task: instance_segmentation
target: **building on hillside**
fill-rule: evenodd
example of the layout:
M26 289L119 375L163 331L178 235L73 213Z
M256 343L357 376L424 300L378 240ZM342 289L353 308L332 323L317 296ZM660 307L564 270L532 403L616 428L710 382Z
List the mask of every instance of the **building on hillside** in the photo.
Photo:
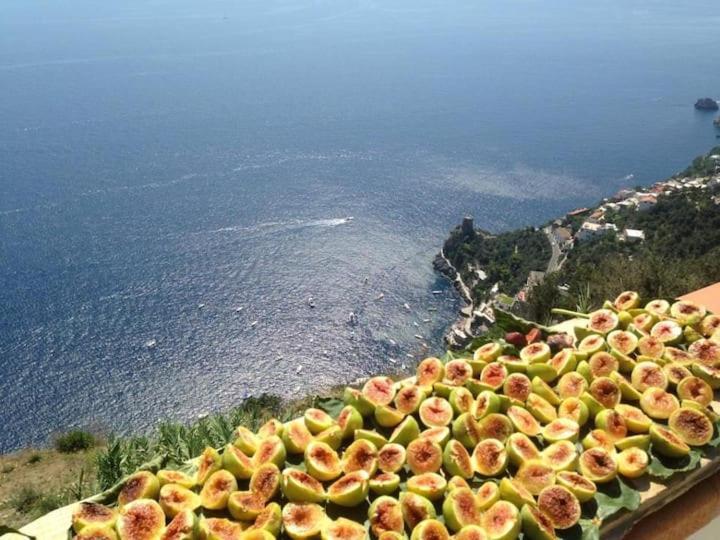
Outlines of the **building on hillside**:
M589 217L590 220L596 220L596 221L604 219L605 209L606 208L600 207L592 213ZM615 208L617 205L614 203L607 203L606 206L611 209Z
M574 217L585 213L589 211L589 209L585 207L581 208L578 208L567 213L567 217Z
M622 234L622 240L629 242L641 242L645 240L645 236L644 231L640 230L625 228Z
M558 243L561 250L564 250L568 248L572 245L573 239L572 234L570 230L564 227L558 227L553 230L553 234L557 243Z
M638 197L638 211L645 211L653 207L657 202L657 195L653 194L644 194Z
M610 231L614 231L617 232L617 227L611 223L607 223L603 224L586 221L582 225L575 237L577 241L581 242L592 238L601 236Z
M623 201L632 197L636 194L635 190L628 189L626 188L627 189L622 189L615 194L612 198L615 201Z

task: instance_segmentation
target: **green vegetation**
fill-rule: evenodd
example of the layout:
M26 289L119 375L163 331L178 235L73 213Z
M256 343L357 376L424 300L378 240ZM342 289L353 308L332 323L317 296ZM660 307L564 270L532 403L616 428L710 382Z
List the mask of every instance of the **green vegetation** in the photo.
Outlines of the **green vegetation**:
M715 172L715 166L720 163L715 160L710 158L709 156L720 155L720 146L716 146L709 151L706 155L696 157L688 168L677 176L682 177L692 176L693 177L710 175Z
M87 431L79 430L75 430L59 435L55 438L54 445L55 449L62 453L73 453L85 450L87 450L96 446L96 437Z
M471 289L475 301L484 300L495 283L499 283L500 290L509 295L515 295L526 282L530 271L544 271L551 256L551 249L545 234L541 231L529 227L522 229L503 233L493 236L477 231L472 237L464 236L459 228L454 230L444 246L445 255L460 272L464 281ZM481 281L471 267L484 271L488 277Z

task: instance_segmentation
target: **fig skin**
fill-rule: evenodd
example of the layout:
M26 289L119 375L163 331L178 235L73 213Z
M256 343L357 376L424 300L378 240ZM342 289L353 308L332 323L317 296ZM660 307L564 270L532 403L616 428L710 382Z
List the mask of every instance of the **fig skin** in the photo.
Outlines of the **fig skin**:
M473 470L471 457L468 451L459 441L451 440L446 445L443 451L443 467L448 474L461 477L465 479L470 479L473 475Z
M369 488L371 492L377 495L390 495L395 493L399 488L401 478L395 473L380 473L369 480Z
M126 481L117 497L118 505L121 507L135 500L142 499L157 499L159 493L160 485L156 476L152 473L148 471L140 471L131 475Z
M288 468L282 471L281 489L286 499L292 502L324 502L326 495L323 485L317 480L303 471Z
M556 479L556 483L570 490L578 499L582 503L586 502L592 499L597 491L597 488L594 482L575 472L569 471L562 471L557 474Z
M198 459L198 469L196 475L196 481L197 485L203 485L210 475L220 469L222 465L222 459L217 450L211 447L206 447Z
M405 447L412 441L418 437L420 433L420 429L416 419L412 416L408 416L396 426L389 439L389 443L395 443Z
M522 529L525 537L531 540L555 540L556 538L552 521L542 512L532 505L526 503L521 510L521 515Z
M328 500L334 504L345 507L353 507L358 505L367 498L369 491L369 475L364 471L358 471L348 474L335 481L327 490Z
M73 529L76 533L87 527L102 528L112 528L117 520L117 511L101 504L89 502L81 502L73 509L72 520Z
M553 468L539 459L537 460L529 460L522 464L515 475L515 480L519 482L533 495L539 495L542 490L546 487L554 484L556 474Z
M403 518L406 525L409 530L413 530L420 522L426 519L436 519L436 511L434 505L426 498L411 492L402 492L400 495L400 504Z
M118 536L113 528L100 528L92 526L85 528L74 536L73 535L72 540L118 540Z
M478 488L476 494L476 500L479 508L482 511L486 510L499 500L500 496L498 484L493 481L487 481Z
M450 492L446 497L442 506L443 514L446 524L453 532L457 532L467 525L480 523L481 513L476 502L474 493L468 488L457 488Z

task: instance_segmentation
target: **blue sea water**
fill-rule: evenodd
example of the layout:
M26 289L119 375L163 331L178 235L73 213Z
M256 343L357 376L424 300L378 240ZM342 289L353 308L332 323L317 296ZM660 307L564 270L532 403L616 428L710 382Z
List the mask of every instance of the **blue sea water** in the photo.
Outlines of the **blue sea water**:
M249 1L129 0L124 2L3 0L0 9L0 452L47 440L52 433L74 426L98 425L124 432L146 431L161 417L186 420L239 403L245 396L265 392L294 397L392 369L411 368L421 355L441 350L441 336L460 306L455 294L432 271L431 260L449 230L469 211L481 227L497 230L538 223L630 185L642 184L671 175L716 143L711 115L695 112L691 104L701 96L720 97L720 15L715 2L527 0L487 1ZM357 315L358 325L347 324L350 311Z

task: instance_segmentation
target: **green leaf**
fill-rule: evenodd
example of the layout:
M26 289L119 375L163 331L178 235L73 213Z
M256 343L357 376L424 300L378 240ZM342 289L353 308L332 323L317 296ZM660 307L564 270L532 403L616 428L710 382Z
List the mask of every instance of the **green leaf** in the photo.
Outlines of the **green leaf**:
M334 418L338 417L341 411L345 406L344 400L334 397L320 397L315 400L315 406L320 409L324 411Z
M651 449L650 454L650 462L648 468L648 473L652 476L662 479L667 479L676 473L681 472L686 472L694 469L699 465L702 455L698 450L691 450L688 456L684 458L676 459L657 456Z
M597 516L601 521L624 509L629 511L633 511L639 507L641 500L640 493L623 482L622 480L617 479L612 482L603 485L601 489L597 493L595 497L598 507Z
M715 437L708 442L708 446L715 448L717 448L720 444L720 422L716 423L715 424Z
M27 538L31 540L35 540L35 537L27 535L14 528L8 526L2 525L0 525L0 535L9 534L11 533L18 534Z
M528 333L531 329L536 328L540 330L546 335L555 333L551 328L539 324L519 317L509 312L494 306L495 324L507 332L514 331L518 331L524 333Z
M561 540L600 540L600 529L596 519L588 519L584 518L579 520L578 524L569 529L563 530L557 530L556 533Z

